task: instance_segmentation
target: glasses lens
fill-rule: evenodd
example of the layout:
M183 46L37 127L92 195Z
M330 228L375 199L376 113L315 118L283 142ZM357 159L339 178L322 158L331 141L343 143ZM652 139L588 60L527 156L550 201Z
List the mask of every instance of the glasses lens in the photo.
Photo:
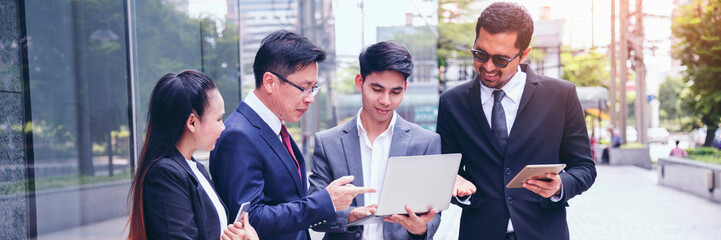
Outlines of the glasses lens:
M477 61L484 62L488 61L489 57L490 56L486 53L482 51L477 50L473 50L475 51L472 51L474 57Z
M312 95L315 96L317 95L320 89L320 87L316 85L316 86L313 87L308 90L310 90Z
M494 56L492 60L495 65L500 68L503 68L507 66L509 62L508 60L502 57L498 56Z

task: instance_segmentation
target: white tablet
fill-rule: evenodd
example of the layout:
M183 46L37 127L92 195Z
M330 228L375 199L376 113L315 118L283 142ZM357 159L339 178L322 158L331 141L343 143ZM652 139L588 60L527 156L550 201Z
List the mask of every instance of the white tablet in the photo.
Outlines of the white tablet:
M523 168L506 186L506 188L522 188L524 182L535 177L539 180L546 181L551 181L546 176L546 174L551 173L556 174L560 172L565 168L566 164L540 164L536 165L528 165Z

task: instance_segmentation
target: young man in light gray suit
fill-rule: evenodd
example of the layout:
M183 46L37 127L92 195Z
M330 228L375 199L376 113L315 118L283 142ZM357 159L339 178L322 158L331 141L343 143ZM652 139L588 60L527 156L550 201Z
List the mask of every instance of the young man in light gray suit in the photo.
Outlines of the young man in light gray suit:
M386 239L431 239L439 226L440 216L433 208L427 213L419 216L408 210L408 215L393 215L385 219L385 223L351 227L347 228L346 224L375 212L388 157L399 156L441 154L439 135L408 122L394 112L402 101L407 84L406 80L412 74L413 66L411 57L405 47L393 42L380 42L365 48L359 57L360 71L355 80L356 86L362 95L362 107L353 119L344 124L316 134L312 173L309 180L311 193L325 188L332 180L342 176L351 175L355 176L354 185L377 188L377 193L360 194L354 199L349 209L336 212L338 222L319 226L313 230L326 232L324 239L367 239L371 240Z

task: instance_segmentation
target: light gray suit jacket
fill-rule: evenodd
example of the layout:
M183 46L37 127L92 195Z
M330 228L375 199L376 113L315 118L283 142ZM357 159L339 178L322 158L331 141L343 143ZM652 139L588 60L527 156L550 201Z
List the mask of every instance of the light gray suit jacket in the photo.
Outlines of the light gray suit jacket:
M315 134L315 146L313 156L312 174L309 178L310 186L310 193L323 190L329 183L338 178L349 175L356 176L352 184L356 186L364 186L360 143L357 125L357 116L345 124ZM397 116L388 157L403 156L441 154L441 149L440 135L424 129ZM361 193L353 201L349 209L336 212L337 222L320 225L312 228L316 231L326 232L324 239L359 239L362 235L363 227L346 227L349 212L357 206L365 206L364 197ZM415 237L407 232L400 224L384 222L383 227L384 239L411 239ZM440 212L427 226L426 239L432 239L440 223Z

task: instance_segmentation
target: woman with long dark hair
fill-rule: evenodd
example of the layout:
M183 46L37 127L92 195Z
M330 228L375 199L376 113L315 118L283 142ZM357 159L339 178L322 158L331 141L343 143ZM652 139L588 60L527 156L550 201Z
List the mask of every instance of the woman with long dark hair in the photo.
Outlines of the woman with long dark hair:
M213 239L258 239L255 231L248 223L246 214L242 223L238 222L227 225L227 210L215 192L212 182L203 164L195 161L192 156L195 150L212 150L218 137L225 128L222 118L224 114L224 105L223 100L216 86L208 76L201 72L193 70L186 70L177 74L171 73L164 76L158 81L151 94L148 118L148 125L144 143L129 199L132 203L129 222L130 228L128 239Z

